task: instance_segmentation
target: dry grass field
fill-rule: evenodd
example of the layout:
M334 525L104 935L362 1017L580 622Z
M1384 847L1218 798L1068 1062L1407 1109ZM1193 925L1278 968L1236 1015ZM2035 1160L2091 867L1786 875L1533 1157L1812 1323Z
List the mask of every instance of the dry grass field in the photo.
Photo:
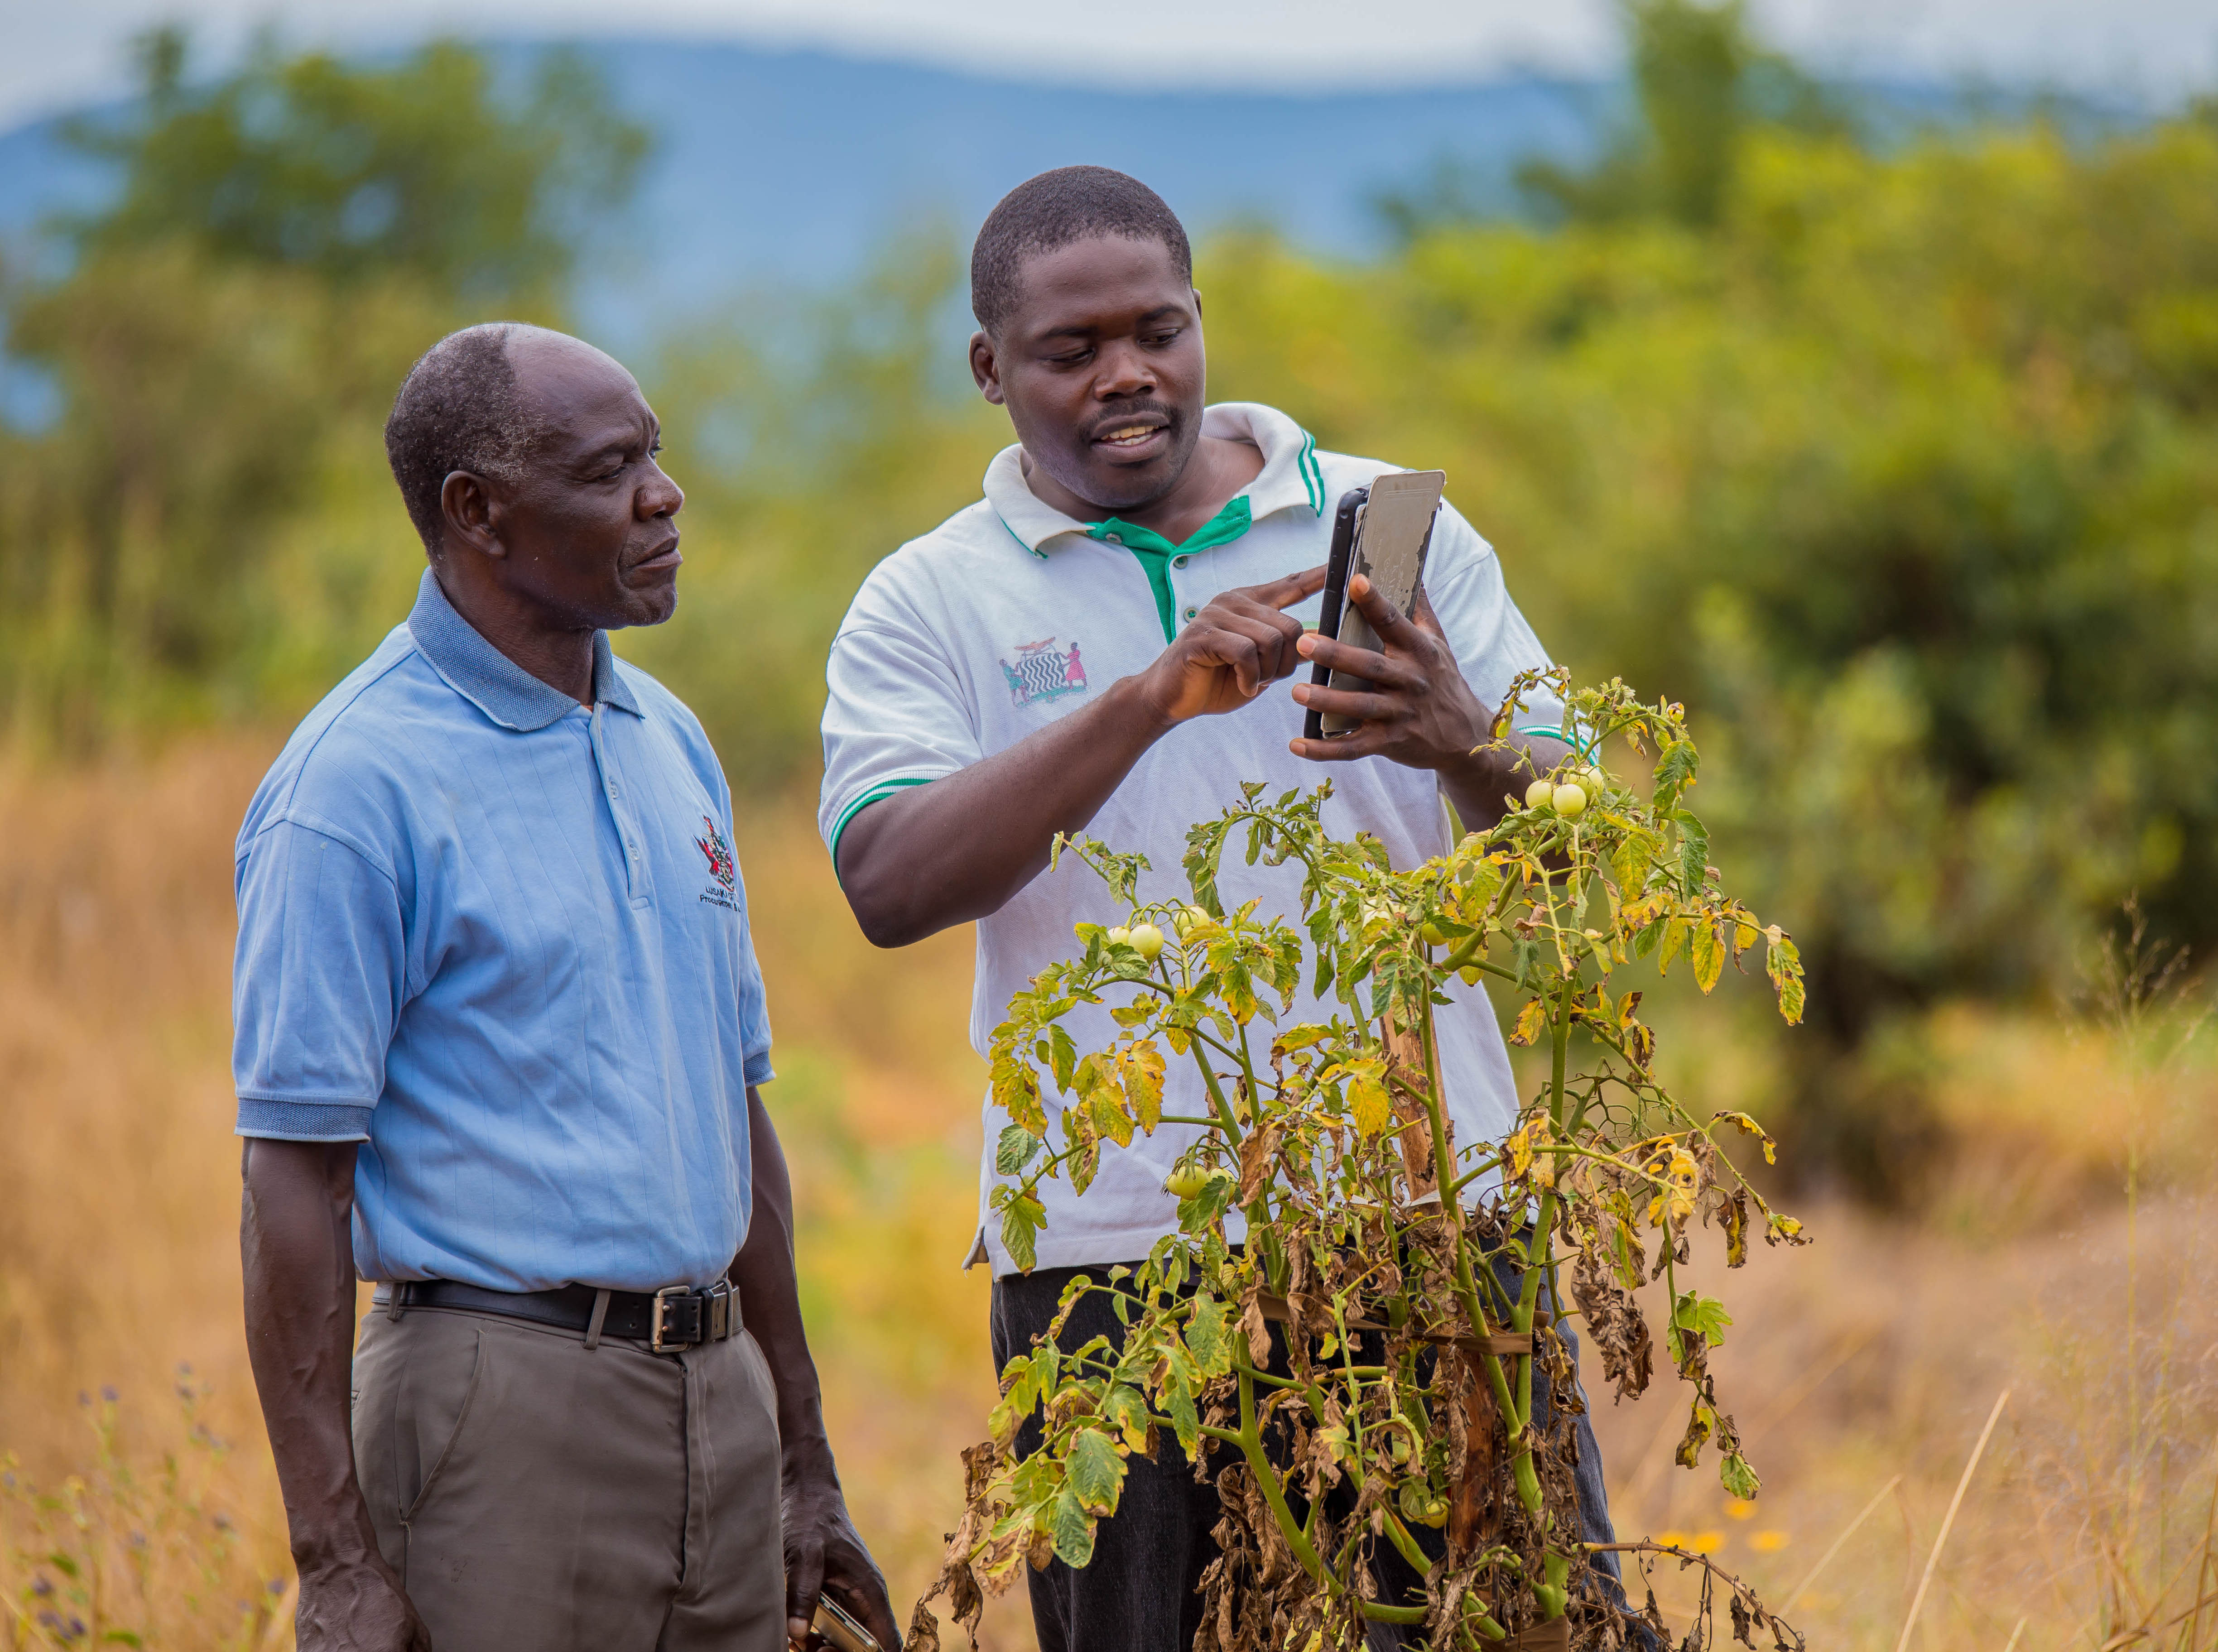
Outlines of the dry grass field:
M1758 1583L1821 1649L2017 1652L2218 1647L2218 1566L2209 1563L2218 1432L2218 1236L2210 1194L2217 1085L2204 1052L2136 1069L2098 1032L1961 1014L1933 1024L1931 1080L1961 1148L1919 1222L1884 1222L1843 1206L1803 1209L1818 1243L1794 1255L1763 1253L1721 1289L1739 1323L1714 1367L1767 1487L1750 1506L1670 1463L1682 1419L1663 1402L1597 1406L1621 1533L1665 1534ZM216 739L69 773L0 766L0 1646L127 1644L188 1651L289 1645L288 1564L239 1332L235 1165L227 1078L231 837L271 742ZM970 974L965 936L877 955L855 936L801 806L743 814L739 844L771 990L781 1078L769 1093L799 1182L805 1298L851 1500L907 1603L927 1573L956 1500L955 1453L980 1427L993 1389L983 1347L987 1281L956 1268L974 1226L978 1067L962 1041ZM1701 1058L1761 1103L1762 1062L1693 1039ZM995 1649L1029 1646L1024 1613L1003 1602L987 1625ZM1666 1606L1689 1594L1676 1568L1655 1580ZM2120 1171L2130 1142L2141 1170L2130 1205Z

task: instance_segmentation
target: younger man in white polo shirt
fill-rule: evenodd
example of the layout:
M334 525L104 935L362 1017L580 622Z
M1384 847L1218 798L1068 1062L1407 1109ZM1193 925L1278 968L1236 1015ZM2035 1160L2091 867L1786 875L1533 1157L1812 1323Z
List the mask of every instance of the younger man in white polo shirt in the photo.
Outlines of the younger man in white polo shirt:
M989 465L983 498L880 563L856 597L830 654L821 826L858 921L875 944L893 947L974 919L980 925L972 1039L982 1054L1012 993L1070 950L1075 920L1118 921L1097 879L1074 861L1045 873L1055 833L1081 829L1152 862L1143 899L1173 894L1188 826L1239 800L1242 782L1309 787L1335 763L1330 816L1341 833L1370 831L1404 867L1449 848L1443 795L1471 827L1490 825L1532 773L1480 747L1510 679L1549 660L1509 596L1493 552L1453 508L1443 506L1432 538L1420 624L1405 622L1366 589L1356 593L1387 651L1362 652L1312 635L1336 499L1391 467L1323 452L1286 416L1258 404L1204 405L1205 356L1187 237L1164 202L1133 178L1076 166L1033 177L988 216L973 252L971 368L986 399L1007 408L1019 440ZM1133 1460L1118 1516L1102 1524L1092 1565L1030 1575L1042 1652L1187 1652L1199 1622L1194 1585L1211 1553L1217 1498L1167 1442L1157 1463ZM1190 1131L1168 1125L1120 1152L1110 1147L1083 1201L1061 1179L1040 1186L1049 1210L1034 1271L1019 1275L988 1223L980 1241L995 1271L992 1327L997 1364L1046 1328L1070 1272L1135 1260L1177 1224L1162 1181ZM1507 1053L1488 1000L1475 988L1437 1021L1450 1108L1465 1144L1506 1133L1517 1109ZM1228 906L1260 894L1266 910L1298 913L1299 869L1226 866L1220 884ZM1610 1540L1597 1451L1582 1419L1580 1482L1589 1538ZM1370 682L1367 694L1279 685L1316 658ZM1328 743L1299 738L1308 705L1363 718L1360 730ZM1081 1049L1104 1046L1116 1032L1103 1005L1069 1018ZM1173 1067L1165 1111L1204 1111L1198 1074ZM1001 1123L988 1100L981 1215ZM1080 1313L1074 1341L1118 1329ZM1540 739L1530 757L1545 771L1563 749ZM1329 1008L1304 1000L1295 1018L1324 1018Z

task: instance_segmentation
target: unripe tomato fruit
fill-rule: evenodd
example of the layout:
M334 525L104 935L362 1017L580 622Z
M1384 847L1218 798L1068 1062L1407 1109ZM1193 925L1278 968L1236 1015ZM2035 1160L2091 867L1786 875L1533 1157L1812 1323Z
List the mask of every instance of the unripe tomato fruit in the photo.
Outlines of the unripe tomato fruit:
M1552 804L1556 813L1566 819L1576 820L1584 813L1589 801L1587 792L1577 783L1567 783L1553 788Z
M1442 1498L1432 1497L1426 1500L1418 1517L1425 1525L1436 1528L1445 1524L1450 1512L1448 1503Z
M1588 792L1590 800L1600 798L1607 789L1609 783L1608 775L1597 766L1587 770L1578 781Z
M1187 906L1174 919L1175 931L1181 940L1185 939L1196 929L1214 921L1208 913L1197 906Z
M1166 942L1161 929L1152 923L1143 923L1132 927L1129 934L1129 944L1145 959L1152 962L1161 954Z
M1107 930L1105 937L1105 944L1109 945L1129 944L1131 939L1131 933L1124 926L1112 926Z
M1196 1166L1182 1166L1174 1170L1164 1182L1165 1191L1181 1200L1192 1199L1206 1187L1209 1179L1206 1172Z
M1544 777L1534 781L1528 786L1525 795L1525 805L1527 809L1552 808L1556 788L1552 781Z
M1468 965L1459 971L1459 977L1466 986L1478 986L1482 972L1476 965Z
M1436 923L1428 922L1423 925L1421 932L1423 939L1429 946L1439 947L1447 944L1448 937Z

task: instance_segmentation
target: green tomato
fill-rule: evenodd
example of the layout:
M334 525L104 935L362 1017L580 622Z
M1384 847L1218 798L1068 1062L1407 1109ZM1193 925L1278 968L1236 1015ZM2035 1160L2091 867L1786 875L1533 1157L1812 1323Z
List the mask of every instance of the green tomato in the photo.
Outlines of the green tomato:
M1450 1510L1450 1505L1443 1499L1434 1496L1425 1500L1417 1515L1420 1521L1428 1526L1437 1528L1446 1524Z
M1459 976L1466 986L1478 986L1483 972L1474 964L1466 966L1459 971Z
M1165 944L1165 938L1160 928L1152 923L1142 923L1133 927L1129 933L1129 944L1145 959L1152 962L1161 954Z
M1428 946L1441 947L1448 944L1449 938L1436 923L1428 922L1422 925L1421 932L1423 939Z
M1123 925L1109 927L1105 937L1105 944L1110 945L1127 945L1131 944L1131 933Z
M1215 921L1205 909L1191 905L1182 909L1174 919L1174 930L1182 941L1198 929L1211 924Z
M1589 767L1579 778L1579 782L1588 792L1590 800L1597 800L1604 795L1609 785L1609 777L1604 770L1598 767Z
M1588 806L1589 798L1586 790L1577 783L1567 783L1553 788L1552 804L1556 813L1566 819L1576 820L1584 813Z
M1185 1165L1175 1168L1165 1180L1164 1186L1166 1191L1182 1201L1195 1198L1209 1184L1208 1173L1198 1166Z
M1529 810L1552 808L1556 788L1551 780L1542 777L1533 782L1527 789L1525 795L1525 807Z

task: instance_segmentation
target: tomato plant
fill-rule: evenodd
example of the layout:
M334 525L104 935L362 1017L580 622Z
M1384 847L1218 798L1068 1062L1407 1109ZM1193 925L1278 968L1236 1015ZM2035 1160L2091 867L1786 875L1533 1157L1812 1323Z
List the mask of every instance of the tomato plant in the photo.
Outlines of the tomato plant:
M1399 872L1373 839L1335 840L1321 821L1329 785L1266 801L1261 788L1190 833L1181 900L1137 906L1143 859L1088 840L1057 844L1100 875L1129 923L1077 925L1078 952L1016 994L990 1051L993 1093L1006 1114L992 1200L1010 1256L1028 1270L1042 1225L1041 1179L1066 1175L1083 1197L1105 1152L1171 1122L1196 1135L1169 1179L1178 1223L1139 1265L1072 1281L1056 1330L1087 1292L1111 1292L1126 1333L1063 1352L1050 1335L1007 1364L989 1440L968 1453L967 1506L939 1580L912 1626L921 1648L937 1647L936 1595L974 1627L984 1595L1052 1556L1086 1565L1098 1521L1117 1510L1129 1457L1173 1438L1222 1494L1221 1555L1204 1575L1209 1645L1222 1651L1356 1646L1373 1622L1438 1648L1619 1643L1627 1626L1593 1601L1572 1487L1569 1418L1581 1404L1558 1317L1572 1301L1605 1376L1627 1397L1649 1386L1656 1344L1632 1290L1660 1277L1672 1307L1661 1341L1690 1406L1679 1463L1713 1457L1725 1488L1747 1499L1760 1488L1707 1367L1732 1322L1722 1303L1681 1284L1697 1228L1717 1230L1729 1265L1744 1261L1750 1240L1805 1243L1799 1223L1769 1207L1725 1150L1734 1135L1773 1144L1744 1114L1701 1116L1663 1086L1629 972L1683 962L1703 992L1757 948L1782 1016L1800 1018L1803 974L1793 940L1725 892L1701 823L1684 806L1698 764L1679 706L1645 704L1620 682L1574 692L1562 676L1521 678L1496 734L1540 680L1558 690L1577 755L1445 855ZM1476 974L1516 1001L1512 1042L1548 1052L1547 1078L1501 1141L1457 1142L1443 1103L1433 1015L1449 978ZM1300 922L1222 905L1217 869L1236 841L1249 860L1302 867ZM1721 1588L1737 1632L1763 1625L1782 1647L1800 1644L1738 1581L1689 1554L1706 1570L1694 1645L1707 1643ZM1198 1067L1209 1112L1166 1120L1162 1075L1173 1060ZM1119 1031L1107 1049L1081 1051L1061 1022L1080 1003L1107 1003ZM1623 784L1599 764L1610 746L1655 760L1649 785ZM1373 1568L1386 1545L1424 1582L1391 1599ZM1306 970L1331 1018L1280 1026ZM1553 1426L1537 1426L1536 1366L1558 1397ZM1143 924L1177 936L1152 952L1133 944ZM1042 1443L1020 1453L1018 1430L1037 1417Z

